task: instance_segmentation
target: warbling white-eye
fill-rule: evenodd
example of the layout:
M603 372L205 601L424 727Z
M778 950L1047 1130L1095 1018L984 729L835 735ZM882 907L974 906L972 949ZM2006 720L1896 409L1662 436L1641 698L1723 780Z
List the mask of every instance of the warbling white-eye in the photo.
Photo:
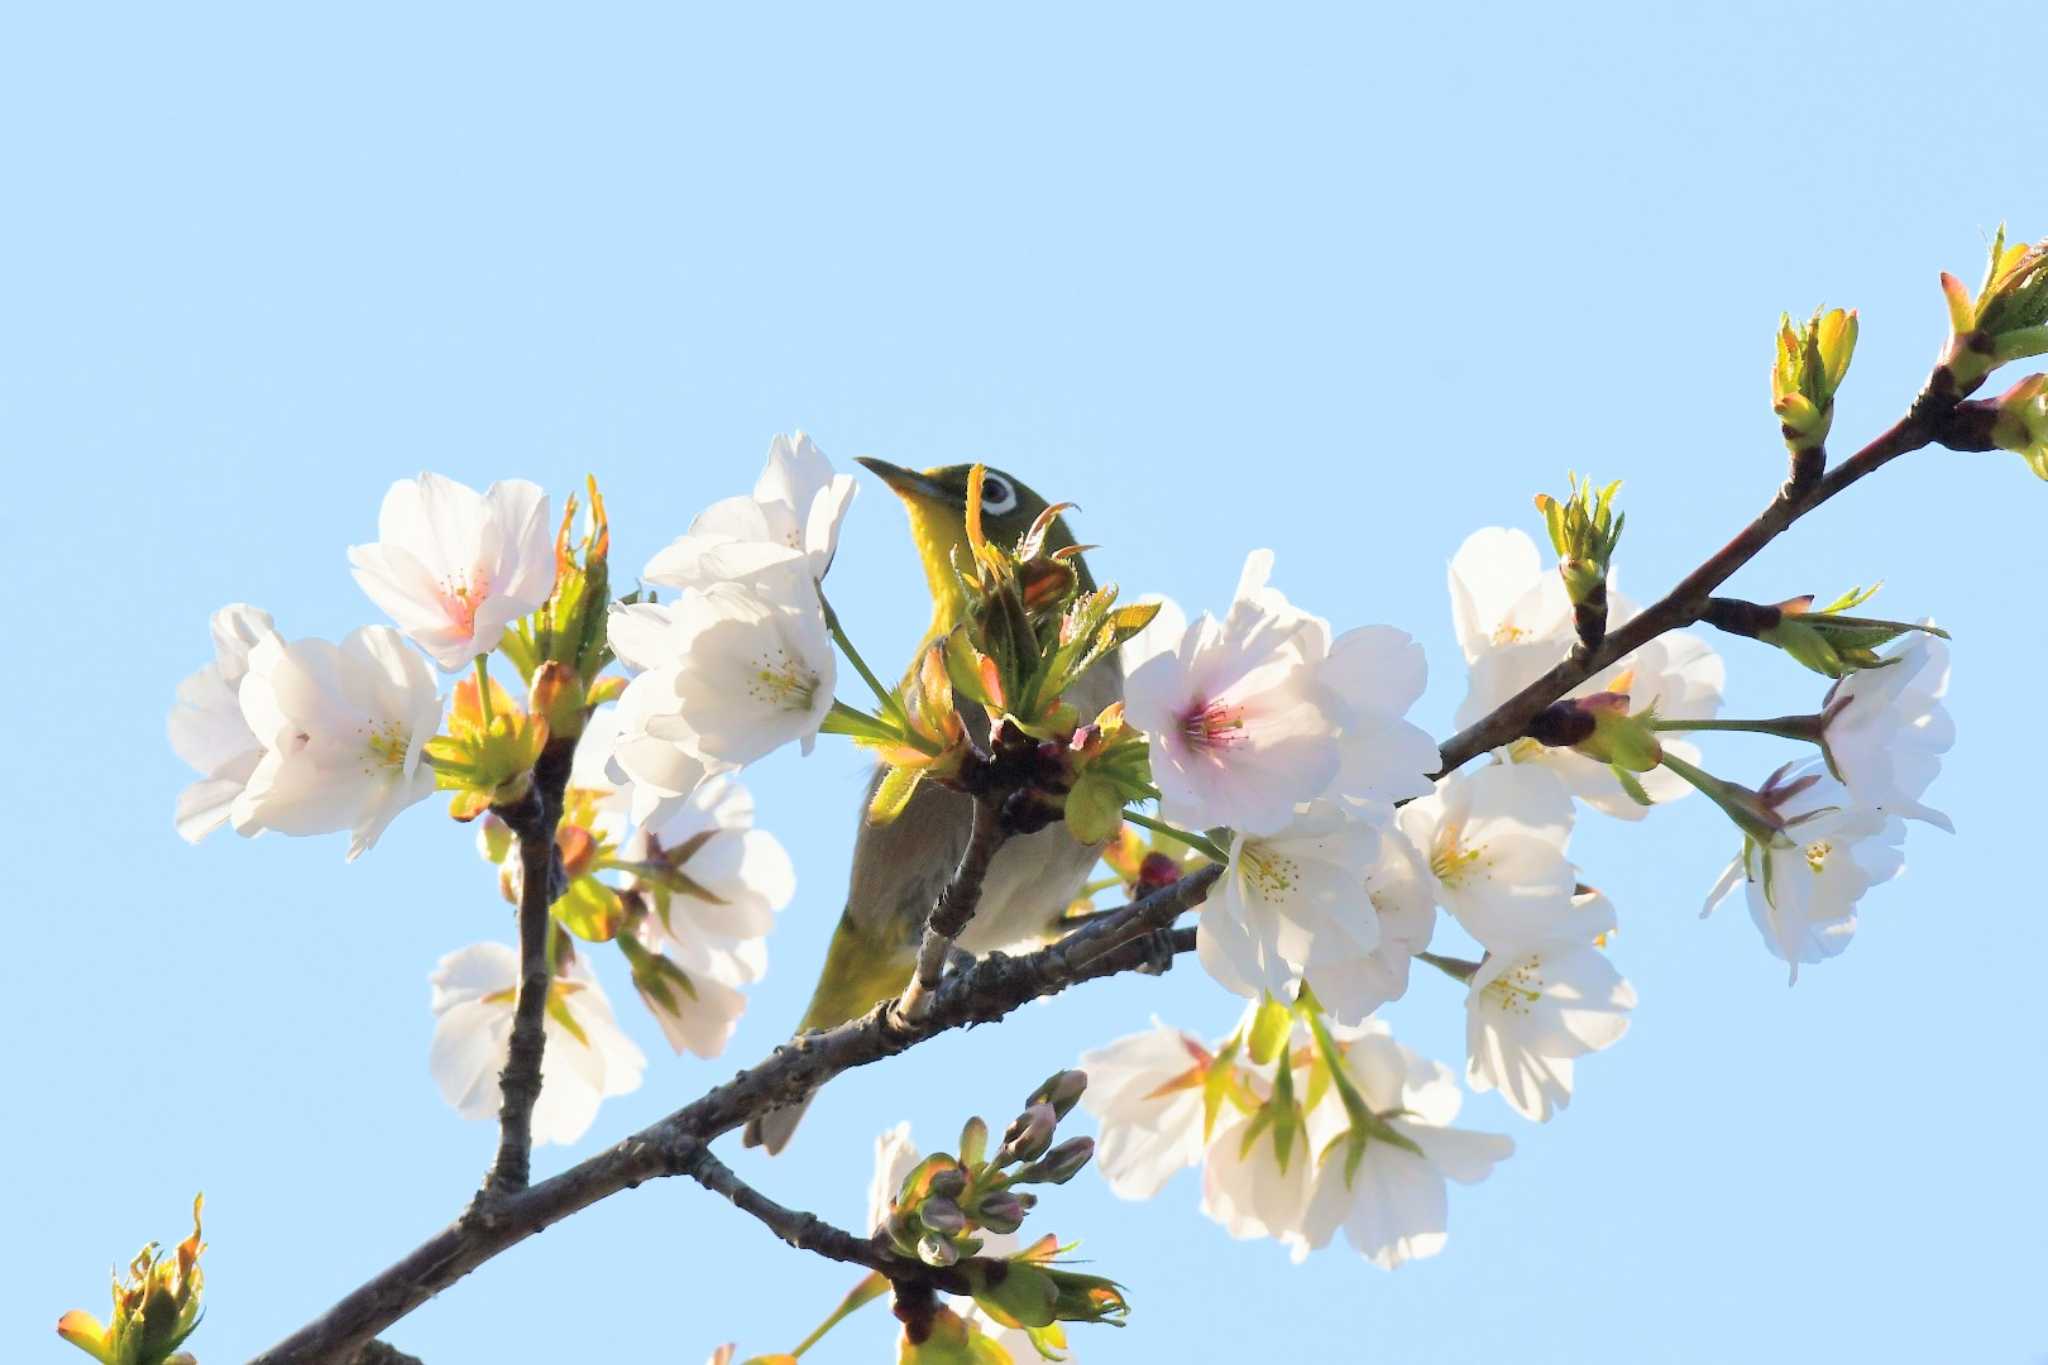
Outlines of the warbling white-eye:
M925 920L966 847L972 818L972 798L934 782L921 783L900 815L885 824L871 823L867 812L883 770L878 769L863 796L846 904L801 1027L809 1031L845 1022L902 991L911 975ZM1077 842L1057 819L1038 832L1009 836L991 862L976 915L958 941L959 948L975 953L1044 938L1082 886L1100 848ZM959 622L967 604L953 567L955 550L968 563L966 517L970 465L949 466L920 473L870 458L859 460L903 500L934 607L925 646L945 635ZM1049 504L1009 474L989 469L982 485L983 529L989 540L1015 542ZM1089 717L1122 696L1122 670L1112 654L1082 675L1065 698ZM776 1153L787 1143L808 1100L766 1112L747 1125L744 1142ZM988 723L979 708L967 708L966 720L978 743L987 741ZM1063 519L1053 523L1047 548L1075 545ZM1095 586L1078 555L1072 561L1084 590Z

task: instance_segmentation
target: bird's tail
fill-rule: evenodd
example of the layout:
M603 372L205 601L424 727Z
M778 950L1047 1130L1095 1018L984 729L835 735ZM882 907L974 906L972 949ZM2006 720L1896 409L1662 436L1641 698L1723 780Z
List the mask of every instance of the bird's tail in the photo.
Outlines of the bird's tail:
M883 941L843 914L833 937L819 981L800 1026L805 1031L828 1028L866 1013L880 1002L899 993L915 964L915 945L890 932ZM750 1119L742 1133L745 1147L763 1147L770 1156L778 1154L791 1138L812 1097L807 1095L791 1103L771 1108Z

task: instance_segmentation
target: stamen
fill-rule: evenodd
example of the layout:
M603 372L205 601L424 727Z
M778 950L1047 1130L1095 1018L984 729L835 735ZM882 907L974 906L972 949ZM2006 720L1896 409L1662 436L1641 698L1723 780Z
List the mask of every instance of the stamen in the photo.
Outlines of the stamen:
M1179 723L1182 736L1191 748L1212 749L1229 747L1244 742L1247 738L1243 708L1218 702L1200 701L1181 714Z

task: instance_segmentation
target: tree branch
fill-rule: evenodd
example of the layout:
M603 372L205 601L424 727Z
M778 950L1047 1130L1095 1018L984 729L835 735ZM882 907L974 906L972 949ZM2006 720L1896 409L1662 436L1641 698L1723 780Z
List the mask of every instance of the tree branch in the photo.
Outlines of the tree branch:
M1203 900L1223 869L1212 864L1078 930L1046 948L1015 958L996 953L942 979L923 1018L905 1021L888 1000L861 1017L830 1029L798 1035L762 1062L609 1149L545 1181L473 1207L462 1218L341 1299L328 1312L250 1362L254 1365L311 1365L338 1360L488 1260L591 1204L650 1179L684 1173L705 1145L766 1109L811 1093L844 1071L882 1060L950 1030L998 1020L1025 1004L1084 982L1159 965L1156 933ZM1192 930L1175 931L1167 945L1175 954L1193 949Z
M1802 516L1897 457L1936 443L1974 450L1983 403L1959 403L1955 394L1938 392L1932 382L1915 400L1906 416L1816 482L1800 489L1789 480L1762 512L1722 548L1684 578L1662 598L1612 632L1597 649L1577 648L1542 676L1442 745L1439 778L1486 752L1517 739L1536 715L1597 672L1666 632L1694 623L1707 609L1712 592Z
M479 1199L494 1199L526 1188L530 1181L532 1113L540 1095L545 1039L545 1015L551 980L547 949L552 907L562 880L556 833L576 741L550 741L534 767L527 796L515 805L495 809L517 838L521 872L521 893L517 916L521 973L506 1064L501 1074L500 1144Z
M989 865L1005 837L1000 818L999 800L987 794L977 794L973 799L971 828L957 868L935 903L925 925L914 972L897 1005L906 1019L915 1020L928 1008L931 996L938 986L955 940L966 928L977 910Z
M675 1163L675 1173L689 1176L709 1190L726 1198L737 1208L762 1222L787 1245L837 1261L869 1268L893 1280L922 1277L926 1267L883 1249L873 1238L860 1238L808 1212L792 1211L751 1187L712 1153L707 1145L698 1143Z

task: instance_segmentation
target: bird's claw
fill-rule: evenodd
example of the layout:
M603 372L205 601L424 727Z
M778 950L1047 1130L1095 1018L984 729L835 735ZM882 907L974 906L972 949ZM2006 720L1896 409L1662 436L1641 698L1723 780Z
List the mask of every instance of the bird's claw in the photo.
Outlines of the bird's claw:
M1142 940L1146 946L1145 960L1135 969L1143 974L1158 976L1170 970L1177 955L1173 931L1169 929L1159 929L1146 934Z

